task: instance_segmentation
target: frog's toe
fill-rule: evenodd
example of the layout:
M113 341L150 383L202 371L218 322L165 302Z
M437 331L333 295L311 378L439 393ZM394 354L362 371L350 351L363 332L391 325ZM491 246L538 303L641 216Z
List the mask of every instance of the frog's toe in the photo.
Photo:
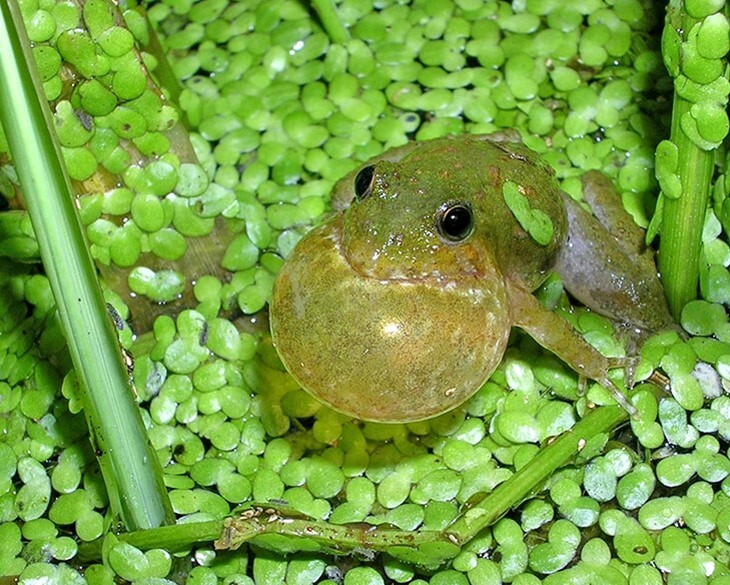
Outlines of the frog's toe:
M662 371L654 370L648 379L648 381L664 391L669 394L671 390L671 382L669 378Z
M625 357L609 358L608 360L610 369L619 368L624 371L624 382L627 388L632 389L636 382L636 371L641 360L640 356L632 351L631 350L629 355Z
M577 397L581 397L585 396L587 388L589 378L585 375L579 374L578 379Z
M606 376L602 379L597 381L604 387L623 409L633 417L638 417L638 412L635 406L631 403L626 395L615 383Z

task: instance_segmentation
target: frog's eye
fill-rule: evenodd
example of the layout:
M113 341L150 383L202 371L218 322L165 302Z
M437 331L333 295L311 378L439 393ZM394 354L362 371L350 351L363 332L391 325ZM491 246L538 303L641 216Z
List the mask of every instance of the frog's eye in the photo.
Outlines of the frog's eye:
M473 218L471 209L466 204L456 203L447 206L442 209L437 218L437 228L442 237L449 242L460 242L466 239L472 233L473 227Z
M368 165L360 170L355 177L354 184L355 195L358 200L362 200L370 195L372 191L372 187L375 168L373 165Z

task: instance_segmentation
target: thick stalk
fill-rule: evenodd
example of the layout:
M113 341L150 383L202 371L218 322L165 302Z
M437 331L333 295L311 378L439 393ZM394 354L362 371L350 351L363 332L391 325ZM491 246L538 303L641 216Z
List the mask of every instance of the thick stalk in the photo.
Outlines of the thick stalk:
M468 510L455 522L446 531L453 539L463 544L475 537L481 530L491 525L512 508L518 505L531 494L537 491L548 478L560 468L575 458L585 444L593 438L603 433L609 433L628 418L628 412L620 406L604 406L597 409L540 451L538 455L497 488L480 502Z
M677 145L680 154L677 172L680 178L682 189L682 196L674 199L665 198L663 208L661 238L658 259L669 306L674 318L678 320L685 304L697 297L697 291L704 220L709 198L714 161L714 153L697 147L687 136L680 126L681 116L690 110L692 104L675 94L673 105L671 141Z
M159 526L173 517L156 454L149 443L122 358L118 341L104 301L76 211L68 177L62 164L60 150L50 130L53 126L51 116L43 95L19 8L15 0L0 0L0 119L6 134L47 276L54 294L62 326L82 389L85 412L112 506L130 530Z
M684 1L672 0L668 6L663 41L664 59L670 74L674 77L674 93L669 151L676 153L676 167L658 172L658 177L669 171L678 178L681 189L663 187L663 209L661 215L661 238L659 250L659 266L672 315L678 320L685 304L696 297L701 257L703 226L709 198L714 167L715 150L725 137L716 131L723 128L721 121L727 101L727 85L717 84L721 77L728 75L725 60L719 54L703 57L702 50L707 54L706 42L699 48L700 31L716 26L721 13L695 18L687 14ZM709 124L713 110L715 118ZM661 163L658 159L657 166L659 171Z

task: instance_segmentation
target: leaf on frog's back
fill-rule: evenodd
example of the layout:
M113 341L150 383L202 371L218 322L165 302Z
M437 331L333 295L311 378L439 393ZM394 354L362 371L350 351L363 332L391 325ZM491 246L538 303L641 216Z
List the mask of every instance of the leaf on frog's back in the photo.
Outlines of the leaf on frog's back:
M550 242L553 234L553 225L549 216L540 210L534 209L536 210L532 210L532 221L528 229L528 231L534 240L541 245L545 246Z
M540 245L545 246L549 244L552 238L554 230L553 224L549 216L539 209L532 209L527 198L521 191L521 187L512 181L506 181L503 185L502 191L505 202L517 221L530 235L534 241Z

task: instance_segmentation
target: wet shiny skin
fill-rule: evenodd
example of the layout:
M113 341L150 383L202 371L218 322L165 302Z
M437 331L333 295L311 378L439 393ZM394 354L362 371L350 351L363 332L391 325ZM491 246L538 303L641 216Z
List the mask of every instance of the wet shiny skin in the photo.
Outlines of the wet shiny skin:
M544 308L531 294L554 269L560 273L570 292L597 312L639 328L657 329L670 321L651 254L641 249L641 233L624 212L607 182L597 175L587 182L586 193L602 211L596 215L607 228L562 193L550 167L509 133L499 135L450 137L406 145L374 158L343 179L333 190L333 205L344 209L307 234L295 247L277 278L270 309L272 337L284 365L305 389L332 408L361 419L388 422L405 422L430 418L454 408L473 395L500 363L512 326L518 326L580 373L616 391L606 375L610 364L558 316ZM505 201L505 182L515 187L551 229L534 236Z

